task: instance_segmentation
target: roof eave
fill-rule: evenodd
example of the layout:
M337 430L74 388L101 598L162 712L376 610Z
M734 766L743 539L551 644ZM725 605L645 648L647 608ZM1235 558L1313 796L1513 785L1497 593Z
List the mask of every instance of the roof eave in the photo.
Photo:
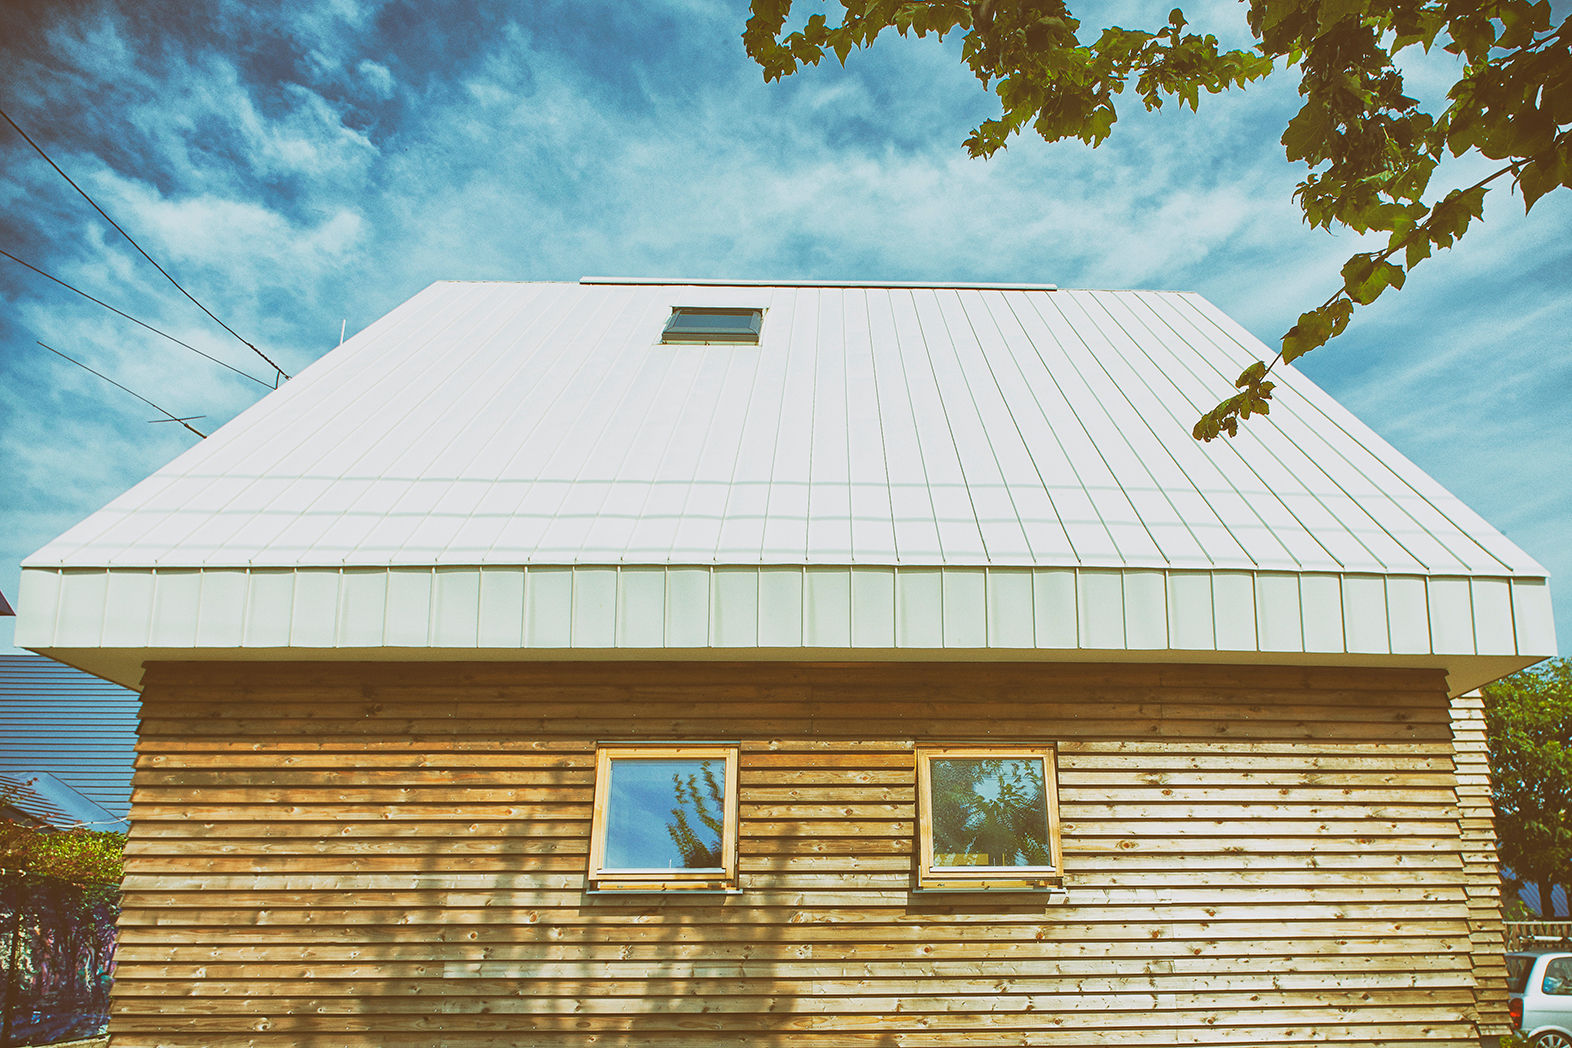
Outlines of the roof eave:
M134 688L147 661L233 660L484 661L563 659L1110 661L1429 667L1447 671L1450 691L1461 693L1557 653L1548 588L1545 579L1129 569L835 567L831 566L557 566L441 568L25 570L17 644Z

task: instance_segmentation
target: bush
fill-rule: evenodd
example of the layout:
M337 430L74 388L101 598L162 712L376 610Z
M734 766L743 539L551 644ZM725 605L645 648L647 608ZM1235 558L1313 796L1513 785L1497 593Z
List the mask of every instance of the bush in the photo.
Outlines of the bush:
M56 832L44 831L14 823L0 823L0 870L46 876L80 885L119 885L123 874L123 854L126 834L78 829Z

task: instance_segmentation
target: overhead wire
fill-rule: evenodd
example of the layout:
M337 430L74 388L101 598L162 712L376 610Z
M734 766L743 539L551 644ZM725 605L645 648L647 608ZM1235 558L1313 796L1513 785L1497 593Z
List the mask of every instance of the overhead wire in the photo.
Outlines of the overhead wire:
M257 347L227 325L185 289L171 274L160 265L74 181L47 154L4 110L0 108L0 116L63 178L151 264L189 300L229 333L259 356L282 377L287 380L290 376Z
M0 248L0 254L65 288L142 327L245 378L266 388L272 388L267 382L229 364L101 300L18 257Z
M106 381L141 401L167 417L166 419L152 421L175 421L203 440L207 436L190 425L188 420L206 416L190 416L183 418L175 415L125 386L70 356L38 340L38 345Z

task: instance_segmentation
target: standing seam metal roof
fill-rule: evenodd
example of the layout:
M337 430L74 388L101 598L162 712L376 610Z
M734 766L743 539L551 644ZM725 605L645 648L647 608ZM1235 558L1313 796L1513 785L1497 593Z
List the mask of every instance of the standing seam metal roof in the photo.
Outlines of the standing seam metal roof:
M1271 417L1252 421L1235 440L1196 445L1187 429L1261 346L1198 296L1183 293L901 288L441 283L424 291L206 441L28 559L28 567L499 564L842 564L1126 567L1544 576L1544 570L1291 368L1282 368ZM660 321L677 305L759 305L767 310L760 346L659 346Z
M595 284L434 284L24 563L17 642L135 686L149 658L938 658L1129 659L1444 667L1453 691L1467 690L1555 652L1546 571L1289 366L1279 371L1271 416L1252 420L1236 439L1196 444L1190 425L1265 347L1196 294L843 284L669 284L610 280ZM674 306L762 308L758 345L661 345L660 331Z

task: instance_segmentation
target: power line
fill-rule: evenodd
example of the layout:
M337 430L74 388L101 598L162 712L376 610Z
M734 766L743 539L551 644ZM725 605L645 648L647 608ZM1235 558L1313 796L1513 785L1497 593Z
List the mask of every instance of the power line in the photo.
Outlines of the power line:
M39 341L38 345L106 381L165 415L166 419L154 421L174 421L179 423L185 428L204 440L207 436L188 424L188 419L176 416L144 397L85 364ZM205 416L193 416L187 418L200 418Z
M259 356L280 375L287 380L290 376L259 349L232 329L191 295L181 284L161 266L80 187L74 182L10 116L0 109L0 115L63 178L150 263L189 300L227 331Z
M117 308L106 303L41 269L0 248L0 254L65 288L158 335L266 388L271 388L268 383L200 350L169 334Z

